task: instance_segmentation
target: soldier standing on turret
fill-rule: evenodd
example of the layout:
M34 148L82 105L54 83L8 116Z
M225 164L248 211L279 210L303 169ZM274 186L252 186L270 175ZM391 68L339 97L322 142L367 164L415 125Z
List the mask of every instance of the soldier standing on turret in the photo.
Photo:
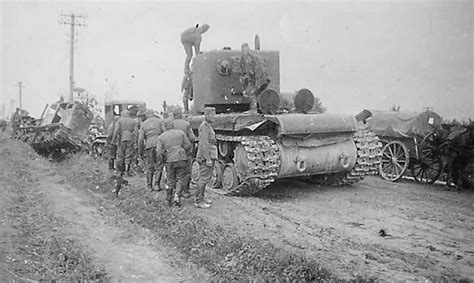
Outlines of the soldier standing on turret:
M211 107L206 107L204 110L205 118L199 127L198 134L199 143L196 158L199 164L199 180L197 185L197 189L195 201L195 206L201 208L209 208L211 201L204 198L204 193L206 184L210 183L214 167L214 164L217 159L217 155L216 136L212 124L215 118L215 108Z
M173 202L176 206L181 206L180 199L181 191L184 185L188 164L188 155L191 149L191 143L182 130L173 129L173 122L170 120L166 120L165 125L166 131L159 136L156 147L156 153L158 162L164 162L166 167L167 178L166 199L168 206L172 206Z
M190 69L189 65L193 56L193 52L192 48L194 47L195 55L198 55L200 52L200 44L202 40L202 34L206 32L209 28L209 25L205 24L201 26L197 25L188 29L181 33L181 42L185 50L186 54L184 74L190 73Z
M139 156L143 156L143 148L145 148L147 179L147 188L153 192L153 178L156 173L155 184L155 188L158 192L161 190L160 186L160 182L163 168L164 164L157 162L156 153L156 146L158 139L159 135L165 131L164 123L162 119L155 116L153 110L147 109L145 113L146 120L143 122L139 131L138 142L138 152Z
M131 118L128 110L126 110L121 113L121 118L119 118L115 125L113 137L113 141L118 143L117 162L117 168L120 173L120 176L123 178L124 172L130 173L130 167L135 143L137 139L138 131L138 123L135 119ZM119 194L119 186L114 193Z
M191 143L193 150L196 138L191 127L190 123L183 118L182 112L179 108L173 111L174 120L173 121L173 128L180 130L184 132ZM193 157L192 154L192 149L188 155L188 165L186 174L185 183L182 191L182 195L187 198L190 197L189 187L191 179L191 169Z

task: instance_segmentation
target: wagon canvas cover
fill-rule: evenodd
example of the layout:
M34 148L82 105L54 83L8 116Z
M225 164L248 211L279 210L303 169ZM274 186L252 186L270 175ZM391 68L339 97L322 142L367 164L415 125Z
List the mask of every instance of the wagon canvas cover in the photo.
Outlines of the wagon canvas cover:
M395 112L370 110L371 117L367 118L366 127L377 135L381 136L398 138L411 137L417 137L415 136L423 137L430 133L432 130L440 125L442 118L436 113L431 111L427 111L419 113L411 112Z

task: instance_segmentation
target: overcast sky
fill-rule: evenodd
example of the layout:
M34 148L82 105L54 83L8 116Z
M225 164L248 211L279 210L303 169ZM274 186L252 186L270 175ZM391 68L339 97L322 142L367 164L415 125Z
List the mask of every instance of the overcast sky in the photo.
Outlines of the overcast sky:
M279 50L281 65L281 91L291 91L308 87L332 113L356 113L364 109L378 109L387 110L394 104L401 104L401 110L421 111L425 107L431 107L445 118L474 118L473 64L474 58L473 35L474 1L379 1L231 2L129 2L91 1L87 2L43 1L1 1L1 90L0 103L6 104L9 111L11 98L18 106L18 81L23 81L23 107L38 118L45 104L56 101L61 93L67 95L69 87L69 28L58 23L61 13L73 12L87 15L86 27L77 29L77 41L75 53L75 85L85 89L103 101L106 93L115 92L115 99L142 99L152 108L160 110L163 99L170 104L181 104L180 86L185 55L179 39L181 31L198 23L208 23L211 28L203 37L202 50L220 49L227 45L237 50L243 42L252 43L256 32L261 37L262 49Z

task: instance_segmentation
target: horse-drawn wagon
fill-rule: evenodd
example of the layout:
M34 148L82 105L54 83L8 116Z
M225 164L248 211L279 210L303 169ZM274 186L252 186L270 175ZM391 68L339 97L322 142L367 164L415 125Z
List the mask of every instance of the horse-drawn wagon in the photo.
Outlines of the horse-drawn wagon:
M412 175L417 182L428 184L434 183L440 177L443 167L442 156L430 145L428 137L432 135L433 130L439 127L442 120L440 116L436 113L431 111L427 111L419 113L405 112L371 111L365 110L355 117L360 121L364 122L364 127L373 132L379 137L383 145L381 162L379 166L379 174L383 179L394 182L398 180L410 170Z

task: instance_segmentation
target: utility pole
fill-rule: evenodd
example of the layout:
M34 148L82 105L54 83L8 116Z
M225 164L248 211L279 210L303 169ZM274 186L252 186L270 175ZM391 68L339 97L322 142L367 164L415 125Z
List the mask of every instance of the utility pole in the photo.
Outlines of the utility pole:
M84 21L87 16L72 13L70 14L61 14L61 17L59 21L59 24L70 25L70 73L69 77L70 91L69 96L67 100L68 102L73 101L74 78L74 46L75 26L80 26L84 27L85 25Z
M17 84L19 88L19 101L20 109L24 109L22 107L22 89L23 85L22 82L18 82Z

